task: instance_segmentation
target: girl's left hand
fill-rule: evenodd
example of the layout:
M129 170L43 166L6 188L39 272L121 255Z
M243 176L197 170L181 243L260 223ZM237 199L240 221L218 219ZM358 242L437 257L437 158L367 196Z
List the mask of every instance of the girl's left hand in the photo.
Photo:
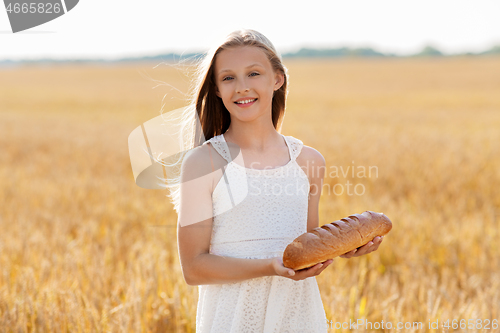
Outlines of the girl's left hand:
M373 240L362 246L352 251L346 253L340 256L342 258L349 258L356 257L370 253L377 250L382 241L383 237L384 236L378 236L373 239Z

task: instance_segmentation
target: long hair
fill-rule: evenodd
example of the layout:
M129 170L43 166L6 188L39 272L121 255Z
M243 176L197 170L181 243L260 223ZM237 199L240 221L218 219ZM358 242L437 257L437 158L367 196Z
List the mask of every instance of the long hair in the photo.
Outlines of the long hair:
M214 73L215 60L218 54L224 50L237 47L248 46L259 47L266 55L270 62L274 72L283 74L284 82L280 88L274 92L272 103L272 121L275 129L280 133L285 113L285 106L287 94L288 71L282 62L281 56L277 51L271 41L262 34L252 29L239 29L226 36L219 46L214 47L208 51L204 57L197 63L190 89L190 105L184 109L181 121L183 125L182 136L180 146L184 152L194 148L213 137L224 133L229 128L231 121L229 112L224 105L222 99L216 95L216 87ZM180 197L180 165L182 161L183 153L173 163L167 165L175 169L173 177L169 178L165 186L170 190L169 196L177 213L179 213Z

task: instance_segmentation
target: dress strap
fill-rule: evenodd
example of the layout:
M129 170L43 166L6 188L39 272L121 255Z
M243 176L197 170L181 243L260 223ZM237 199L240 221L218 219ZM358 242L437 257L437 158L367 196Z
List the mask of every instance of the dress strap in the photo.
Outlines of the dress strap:
M292 136L284 136L289 146L290 151L291 159L294 160L298 157L301 151L303 146L303 142L299 139L296 138Z
M229 152L229 148L227 144L221 134L213 137L210 139L204 142L203 144L210 142L215 150L229 163L232 161L231 156Z
M229 148L226 142L221 134L210 139L204 142L203 144L210 142L215 150L229 163L232 161L231 154L230 156ZM303 146L303 142L299 139L292 136L283 136L288 146L290 154L292 160L295 160L299 155L301 151Z

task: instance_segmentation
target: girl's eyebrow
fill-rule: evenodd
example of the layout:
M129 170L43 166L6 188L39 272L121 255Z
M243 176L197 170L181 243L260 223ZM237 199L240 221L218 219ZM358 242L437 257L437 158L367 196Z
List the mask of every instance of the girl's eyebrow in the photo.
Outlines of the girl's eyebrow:
M259 63L254 63L246 67L245 66L246 69L256 66L264 67ZM228 69L224 69L220 71L219 70L219 75L225 72L229 72L232 70Z

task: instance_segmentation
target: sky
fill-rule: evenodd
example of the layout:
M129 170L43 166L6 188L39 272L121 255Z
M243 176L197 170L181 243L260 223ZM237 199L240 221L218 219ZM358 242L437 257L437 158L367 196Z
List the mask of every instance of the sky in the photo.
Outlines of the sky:
M280 53L284 53L297 50L302 47L371 47L380 52L406 55L418 52L428 44L436 47L446 54L465 52L480 52L500 44L500 0L421 0L417 1L395 0L264 1L258 0L245 1L169 0L81 0L74 9L54 20L33 28L13 34L9 22L5 7L0 7L0 60L36 59L41 58L66 59L119 59L125 57L149 56L172 52L176 53L206 51L231 31L241 28L250 28L259 31L271 40Z

